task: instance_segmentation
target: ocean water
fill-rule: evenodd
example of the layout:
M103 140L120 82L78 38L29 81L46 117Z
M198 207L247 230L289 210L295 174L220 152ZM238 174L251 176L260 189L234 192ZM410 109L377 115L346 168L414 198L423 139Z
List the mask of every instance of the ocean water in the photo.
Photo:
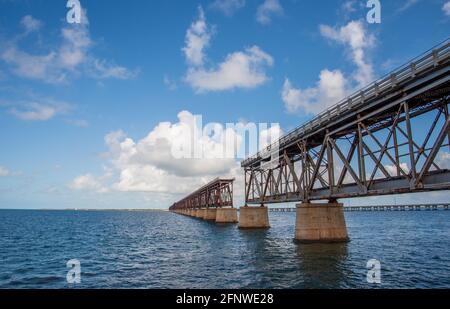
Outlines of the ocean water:
M239 230L236 225L219 225L167 212L89 211L56 211L0 210L0 288L450 288L450 211L392 212L350 212L345 214L351 242L344 244L317 244L301 245L293 241L295 218L295 213L270 213L271 229L263 231ZM378 259L381 264L381 284L367 283L367 263L368 259ZM79 259L81 266L81 282L77 284L67 284L66 275L69 270L66 264L71 259Z

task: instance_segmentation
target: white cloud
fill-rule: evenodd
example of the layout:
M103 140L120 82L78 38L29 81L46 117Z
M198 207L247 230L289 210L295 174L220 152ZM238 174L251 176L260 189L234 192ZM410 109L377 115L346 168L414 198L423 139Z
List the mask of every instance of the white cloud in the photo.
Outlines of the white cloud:
M198 9L199 15L198 19L192 23L190 27L187 31L185 41L186 46L182 49L189 64L197 66L203 65L205 56L204 50L209 44L211 37L212 33L208 26L206 22L205 15L203 10L200 6Z
M283 14L283 9L279 1L280 0L266 0L258 7L257 11L256 16L257 21L263 25L270 24L274 15L279 15Z
M90 37L88 26L88 22L87 18L83 18L84 23L70 27L70 25L62 29L61 32L63 40L62 44L59 49L58 55L59 61L61 68L73 69L85 61L86 61L88 49L92 46L93 43Z
M219 91L237 88L254 88L266 82L268 78L265 72L265 67L273 65L273 58L268 54L263 51L257 46L253 46L242 51L233 53L228 55L224 62L220 63L216 69L192 68L189 69L185 79L191 86L199 92L212 91Z
M211 4L211 8L218 10L222 12L227 16L231 16L232 15L238 10L244 7L247 1L243 0L216 0Z
M439 152L437 157L435 160L435 161L439 168L444 169L450 169L450 153L448 152L443 151Z
M51 100L45 100L41 102L34 101L23 103L18 106L13 107L9 109L9 113L10 113L19 119L27 121L45 121L50 119L54 117L59 114L65 114L69 112L72 107L67 103L63 102L59 102Z
M77 190L89 190L97 192L111 191L128 192L147 192L151 194L165 194L173 199L177 195L189 193L217 177L236 178L235 189L235 199L238 204L243 197L243 174L239 164L234 158L223 157L225 141L234 141L236 145L236 153L238 153L243 140L241 135L246 133L234 128L216 130L211 134L205 134L205 127L202 134L198 136L185 129L193 126L196 117L187 111L183 111L178 114L178 121L173 123L169 122L158 123L144 138L136 140L129 137L121 130L112 132L105 136L105 141L108 151L102 156L107 167L107 174L99 177L89 174L78 177L71 183L70 188ZM185 158L178 159L173 156L173 147L186 140L195 140L201 151L201 159ZM261 142L265 142L264 137L272 136L274 138L283 134L278 126L273 126L259 134Z
M442 10L444 11L445 15L450 16L450 1L448 1L443 5Z
M136 70L132 71L122 66L120 66L109 64L104 60L95 59L92 61L93 69L93 75L98 78L103 79L113 78L118 79L125 80L135 78L137 74L138 74Z
M76 190L80 190L93 191L101 193L107 192L108 190L103 185L101 181L94 176L90 174L87 174L76 177L69 186L71 189Z
M58 66L55 66L57 55L53 51L45 55L32 55L17 49L17 46L10 46L0 54L0 59L12 66L12 72L18 76L30 79L41 80L50 83L61 83L66 80L66 76L63 71L62 72Z
M0 177L6 177L11 175L11 173L7 168L0 166Z
M355 4L356 6L357 2L356 0L348 0L344 2L341 7L345 14L346 13L352 13L356 11Z
M347 82L343 74L338 70L334 71L324 70L320 74L319 81L315 87L304 89L297 89L291 84L290 80L286 78L282 90L282 99L288 112L294 113L301 110L309 114L317 114L341 100L348 94Z
M186 111L182 111L178 115L179 122L175 123L165 122L160 123L144 138L136 142L130 138L127 138L124 133L120 131L112 133L106 136L105 141L110 150L109 153L116 167L120 167L127 166L131 164L144 165L152 165L177 176L217 175L226 172L230 167L234 166L234 159L219 159L223 156L224 150L224 141L226 132L216 131L211 136L204 134L195 138L190 128L194 128L195 118L192 114ZM190 140L197 138L198 147L202 150L201 159L185 159L183 158L175 159L173 155L173 149L178 145L184 145L183 141Z
M192 23L186 34L185 46L183 49L189 67L184 79L187 83L199 93L210 91L221 91L239 88L254 88L266 82L268 78L265 72L265 67L273 65L273 58L257 46L248 47L243 51L238 51L227 55L223 62L211 68L206 68L204 64L206 56L204 50L209 44L212 31L207 24L203 10L199 6L199 15L198 19Z
M108 63L104 60L97 59L90 51L94 43L91 39L88 26L89 24L85 11L82 9L84 16L81 24L71 24L65 23L61 31L61 43L56 47L49 51L39 54L34 54L20 49L17 42L14 40L6 44L4 48L0 50L0 59L11 66L11 71L18 76L30 79L38 80L55 84L64 83L68 81L69 77L80 75L81 72L86 72L96 79L112 78L127 79L134 77L136 73L130 71L124 67L106 64ZM39 29L41 22L30 16L25 16L22 21L27 33Z
M30 15L26 15L21 19L21 23L22 25L25 29L26 33L37 31L41 28L42 24L42 22L36 19Z
M365 28L363 23L360 21L352 21L340 28L336 29L326 25L320 25L320 32L324 37L348 46L351 51L351 57L358 69L354 75L354 78L358 83L361 88L365 86L374 80L373 68L372 65L365 60L365 50L373 46L375 42L374 36L368 33Z
M374 45L375 41L374 35L368 34L361 21L351 21L346 25L337 29L322 24L319 28L322 36L330 40L338 42L347 46L351 52L351 59L357 68L350 79L345 76L340 70L331 71L327 69L321 71L317 84L313 87L302 89L298 89L294 87L289 79L285 80L282 91L282 99L288 112L295 112L301 110L309 114L317 114L329 107L334 105L357 88L365 86L374 80L373 65L366 60L366 50Z
M384 167L388 173L392 176L397 176L397 166L395 165L384 165ZM400 169L404 171L405 173L409 173L409 167L407 163L400 163ZM399 172L401 173L401 171ZM403 174L399 174L401 175Z

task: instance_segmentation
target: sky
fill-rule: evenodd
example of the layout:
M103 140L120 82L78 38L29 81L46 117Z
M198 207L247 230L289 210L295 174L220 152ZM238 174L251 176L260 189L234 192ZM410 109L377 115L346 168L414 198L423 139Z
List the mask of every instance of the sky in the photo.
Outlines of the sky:
M201 115L203 123L257 123L275 124L261 131L261 135L279 135L288 132L347 95L448 38L450 22L450 0L381 0L381 23L368 23L366 1L353 0L339 1L262 0L158 1L131 0L127 1L81 0L81 24L70 24L66 17L69 10L66 0L0 0L0 208L165 208L199 186L218 176L236 177L237 204L242 194L242 173L238 159L174 160L171 156L172 144L184 139L182 125L193 121L195 115ZM344 201L347 204L434 201L449 201L449 192L439 192L372 199ZM209 155L220 150L219 137L212 134L200 140Z

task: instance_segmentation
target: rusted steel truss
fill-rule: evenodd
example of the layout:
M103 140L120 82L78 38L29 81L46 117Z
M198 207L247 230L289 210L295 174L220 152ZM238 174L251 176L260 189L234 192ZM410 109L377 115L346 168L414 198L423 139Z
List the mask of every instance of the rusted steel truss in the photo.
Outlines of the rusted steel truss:
M265 156L260 154L243 162L245 173L245 198L247 204L261 204L345 198L450 189L450 157L449 146L450 142L449 115L450 81L449 65L450 45L447 41L438 61L435 50L418 60L430 59L419 73L415 62L408 64L405 77L400 83L397 75L391 75L389 82L391 86L380 91L379 82L360 92L359 96L362 101L356 106L340 110L339 114L321 122L315 130L308 131L303 129L297 133L297 137L281 140L278 153Z
M227 207L233 207L233 187L234 179L223 179L217 178L178 202L174 203L169 209L171 210L188 209L216 208Z

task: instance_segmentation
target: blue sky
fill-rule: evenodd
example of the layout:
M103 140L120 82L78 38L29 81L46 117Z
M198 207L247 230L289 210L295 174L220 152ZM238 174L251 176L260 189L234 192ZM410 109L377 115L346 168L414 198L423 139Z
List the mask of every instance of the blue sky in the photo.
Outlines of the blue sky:
M408 0L382 1L382 21L379 25L366 23L366 1L231 0L217 1L129 1L81 0L84 11L81 25L71 25L66 22L66 1L24 0L0 0L0 139L2 143L0 154L0 208L165 208L191 189L217 175L240 175L237 162L174 165L166 158L157 157L167 148L152 144L157 137L174 138L176 123L193 115L202 115L203 122L232 123L242 122L279 123L282 131L286 132L306 121L334 101L448 38L450 21L450 2L442 0ZM448 192L432 195L437 200L448 201ZM413 201L418 197L402 196L395 199ZM391 202L393 197L385 197L382 201ZM428 200L429 196L421 195L419 199Z

